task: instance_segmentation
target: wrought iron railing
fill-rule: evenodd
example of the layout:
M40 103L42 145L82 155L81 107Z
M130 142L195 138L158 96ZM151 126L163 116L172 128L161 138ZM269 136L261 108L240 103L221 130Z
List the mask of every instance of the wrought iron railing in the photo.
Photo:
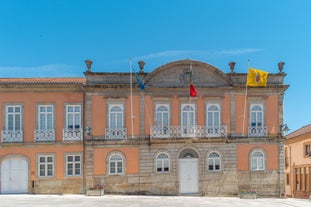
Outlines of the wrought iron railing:
M55 140L55 129L35 129L34 134L34 141L37 142L54 142Z
M64 128L63 131L63 141L82 141L83 133L83 132L82 128L72 129L68 129Z
M110 140L122 140L127 138L127 129L125 128L106 128L105 131L105 139Z
M213 126L214 127L206 126L201 126L195 125L193 126L168 126L164 127L152 126L150 129L150 137L153 138L189 138L193 137L200 138L212 138L223 137L227 137L227 126L225 125Z
M267 137L268 135L267 130L268 132L267 127L268 126L248 126L248 137Z
M19 143L23 142L23 130L2 130L1 133L1 142L4 143Z

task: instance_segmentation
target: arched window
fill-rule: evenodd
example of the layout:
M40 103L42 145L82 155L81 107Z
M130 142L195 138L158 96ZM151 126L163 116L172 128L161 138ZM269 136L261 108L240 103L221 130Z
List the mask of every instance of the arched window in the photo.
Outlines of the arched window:
M124 160L122 156L119 153L116 153L112 154L109 158L109 174L123 174L124 172Z
M119 129L123 128L123 115L124 111L123 110L123 105L121 104L112 104L110 105L109 106L109 128L112 129Z
M219 153L215 152L213 152L208 155L208 171L220 171L221 169L221 159Z
M157 104L156 107L156 114L155 118L156 118L155 122L158 132L162 135L164 135L168 133L169 121L169 105L167 104Z
M170 170L170 161L168 155L165 153L161 153L157 155L156 160L156 172L169 172Z
M251 160L250 159L251 165L251 170L255 170L253 171L260 170L265 170L265 156L262 150L254 150L251 154L250 158Z
M220 111L219 106L215 105L208 105L207 108L207 123L208 127L213 128L219 128L220 122Z
M185 126L194 126L195 124L195 116L194 111L195 113L194 106L193 104L183 104L182 107L182 125Z
M258 127L263 126L263 106L261 105L251 105L250 108L250 125L254 127Z

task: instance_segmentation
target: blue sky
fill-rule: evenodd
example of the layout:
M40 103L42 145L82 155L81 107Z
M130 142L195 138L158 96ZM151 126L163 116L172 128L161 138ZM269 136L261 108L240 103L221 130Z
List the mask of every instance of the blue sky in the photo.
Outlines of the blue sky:
M285 93L285 120L292 132L301 127L311 123L311 97L308 92L311 73L309 61L311 57L311 0L305 0L191 0L62 0L1 0L0 15L0 77L82 77L85 70L84 60L89 59L94 60L92 70L96 72L124 72L129 71L129 58L133 58L134 68L138 68L136 62L143 59L146 63L145 71L149 72L162 65L172 61L188 58L205 62L214 66L225 72L229 72L228 62L236 61L236 72L247 72L248 58L251 66L272 73L278 73L277 62L285 61L284 72L288 73L285 82L291 86Z

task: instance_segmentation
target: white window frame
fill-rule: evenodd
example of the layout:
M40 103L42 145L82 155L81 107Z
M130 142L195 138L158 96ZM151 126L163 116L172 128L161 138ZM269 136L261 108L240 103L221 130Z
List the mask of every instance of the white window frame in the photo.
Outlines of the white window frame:
M170 111L169 104L156 104L155 109L155 125L160 128L169 127L170 123ZM160 110L160 108L164 108L167 109L166 111L162 110Z
M65 156L66 168L65 166L66 170L66 176L81 176L82 174L82 156L79 154L66 154ZM69 165L73 166L71 168L72 171L69 175ZM72 160L68 160L69 156L70 157L74 158ZM79 173L76 172L76 169L79 169ZM79 157L79 160L76 160L76 157Z
M155 166L156 173L169 173L170 171L170 158L168 154L163 152L159 153L158 153L156 157ZM164 156L166 157L163 157Z
M6 114L5 125L5 129L8 130L15 131L22 130L23 122L22 124L23 116L22 105L6 105ZM10 126L11 124L10 118L12 115L12 126ZM14 111L10 111L11 107L13 110ZM16 111L16 109L19 109L19 111ZM19 123L19 127L18 125Z
M116 153L113 153L109 156L108 161L109 164L108 169L110 175L120 175L125 173L125 160L121 153L120 153L114 152ZM121 158L116 160L111 160L115 157ZM118 165L121 164L121 166ZM121 169L121 171L118 170ZM114 166L111 165L113 164ZM115 170L112 170L113 169Z
M124 105L122 104L109 104L108 107L108 128L111 129L120 129L124 128ZM121 109L121 111L111 111L116 107L117 107ZM114 121L111 119L115 119ZM122 120L117 120L120 119ZM115 117L112 117L113 116ZM116 123L113 123L114 122Z
M220 104L210 103L212 104L206 104L206 124L208 127L215 128L220 128L221 122L221 109ZM211 107L215 107L218 109L216 110L210 110ZM216 123L217 121L218 118L218 123ZM211 120L211 124L210 122Z
M220 153L217 152L217 151L213 151L209 153L207 157L207 167L208 171L221 171L221 157ZM211 158L212 154L216 154L219 156L217 157L212 157ZM219 165L219 169L216 169L216 166ZM212 169L210 169L210 166L212 166Z
M37 114L38 122L38 129L42 130L53 129L54 129L54 105L50 104L41 104L39 105L38 106L38 116ZM49 109L50 107L52 110L53 111L48 111ZM45 109L45 111L41 111L41 109ZM43 124L41 121L42 117L43 119Z
M81 127L81 109L81 105L75 104L70 104L66 105L66 129L80 129ZM71 111L68 109L72 109Z
M43 155L38 155L37 161L38 165L38 177L44 178L45 177L54 177L55 175L55 155L53 154L41 154ZM41 166L44 167L44 175L41 175ZM41 158L44 158L44 161L41 161ZM50 171L53 174L49 174ZM51 161L48 160L51 159Z
M263 127L265 123L264 122L264 105L262 104L256 103L258 104L250 104L249 111L249 126L256 127ZM261 110L256 110L252 109L255 107L260 107Z
M196 122L195 111L196 111L195 104L181 104L181 125L184 126L195 126ZM186 108L190 108L190 110L186 110ZM186 120L186 124L185 122Z
M250 155L250 165L251 171L261 171L265 170L266 158L264 151L260 149L256 149L252 151ZM263 156L257 156L257 155L259 153Z

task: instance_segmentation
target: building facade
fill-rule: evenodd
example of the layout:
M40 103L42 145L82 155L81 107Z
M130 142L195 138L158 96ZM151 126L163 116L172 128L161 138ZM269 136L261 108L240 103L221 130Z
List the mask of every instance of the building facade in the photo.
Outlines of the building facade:
M12 80L2 79L1 84L2 125L0 153L1 171L1 193L15 192L14 185L17 174L23 174L23 192L46 193L84 193L86 189L103 184L105 192L112 193L173 195L186 194L195 194L211 196L237 196L242 191L256 191L259 196L285 197L285 183L284 138L280 128L283 124L283 111L284 93L288 86L284 82L285 72L269 74L267 87L245 87L247 74L235 72L233 66L228 74L206 63L190 60L182 60L163 65L149 73L144 72L143 67L137 74L112 72L92 72L90 64L85 72L85 78L77 79ZM197 97L189 97L189 83L190 75L197 90ZM141 90L136 78L142 81L146 88ZM17 173L14 165L21 166Z
M286 175L286 194L288 197L301 198L308 198L311 194L311 147L310 149L311 143L311 125L307 125L291 133L286 136L285 153Z

